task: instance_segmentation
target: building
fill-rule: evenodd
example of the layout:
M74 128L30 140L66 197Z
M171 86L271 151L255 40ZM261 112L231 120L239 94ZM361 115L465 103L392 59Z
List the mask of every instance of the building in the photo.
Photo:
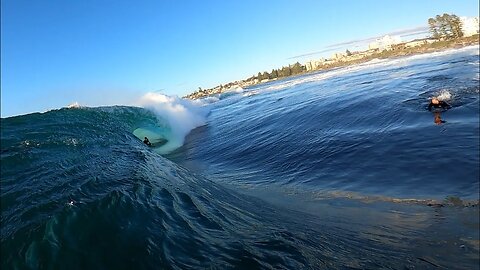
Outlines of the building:
M306 70L309 71L313 70L314 68L313 69L314 64L312 63L315 61L309 61L305 63Z
M426 44L430 44L436 42L436 40L435 39L427 38L425 39L417 39L404 43L404 47L407 48L409 48L421 46Z
M380 44L376 41L374 42L369 43L368 48L368 50L375 50L380 48Z
M338 53L334 53L331 58L332 59L339 61L343 59L346 55L345 53L340 53L336 52Z
M306 70L308 71L315 70L323 66L323 64L325 60L323 58L319 60L312 60L305 63Z
M462 30L465 37L472 36L476 34L479 34L479 26L480 28L479 21L479 17L462 17L460 18L462 25Z
M369 50L374 50L378 49L382 51L385 50L392 50L393 46L397 44L401 43L401 41L400 37L396 36L391 37L393 36L385 35L387 36L382 37L371 43L368 45Z

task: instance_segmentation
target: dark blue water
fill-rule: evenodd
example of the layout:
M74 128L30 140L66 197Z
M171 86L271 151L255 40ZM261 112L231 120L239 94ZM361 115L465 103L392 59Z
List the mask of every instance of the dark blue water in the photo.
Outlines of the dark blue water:
M197 112L190 104L183 109L193 109L192 115L172 106L150 109L131 107L75 108L1 119L1 269L184 269L189 268L240 269L424 269L440 267L460 269L479 269L479 53L478 46L453 51L389 60L380 60L357 66L316 73L269 83L220 96ZM166 132L158 136L181 143L184 130L203 123L188 134L182 146L173 152L161 155L161 147L153 149L146 146L132 133L159 127ZM439 96L453 106L448 111L430 112L425 108L432 96Z
M179 162L190 161L222 179L228 174L227 181L249 185L303 189L311 191L348 191L371 195L381 195L399 198L440 198L451 195L478 200L479 180L479 77L477 48L465 52L391 60L365 66L326 72L294 79L251 90L264 93L235 100L224 100L215 107L209 119L210 124L199 131L180 155ZM454 107L446 112L433 113L426 110L430 97L441 96ZM445 122L438 125L433 122L437 114Z

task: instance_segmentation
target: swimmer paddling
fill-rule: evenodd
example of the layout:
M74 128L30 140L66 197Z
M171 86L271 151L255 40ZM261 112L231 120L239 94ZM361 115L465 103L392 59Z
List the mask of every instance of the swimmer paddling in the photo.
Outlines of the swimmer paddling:
M431 111L432 107L435 108L439 108L441 107L443 109L449 109L452 107L447 102L437 99L439 98L433 97L431 100L429 105L428 106L428 110Z

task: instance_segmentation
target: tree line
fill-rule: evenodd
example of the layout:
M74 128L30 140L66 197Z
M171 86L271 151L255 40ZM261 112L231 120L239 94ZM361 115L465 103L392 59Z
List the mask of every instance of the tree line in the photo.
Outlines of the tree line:
M451 39L463 37L462 24L461 20L457 15L453 14L448 14L444 13L443 15L437 15L433 18L428 19L429 28L433 38L438 39Z
M286 77L303 73L307 69L302 65L298 62L294 64L284 67L277 69L273 69L270 73L266 71L262 73L260 71L257 75L250 78L248 79L257 79L261 81L265 79L272 79Z

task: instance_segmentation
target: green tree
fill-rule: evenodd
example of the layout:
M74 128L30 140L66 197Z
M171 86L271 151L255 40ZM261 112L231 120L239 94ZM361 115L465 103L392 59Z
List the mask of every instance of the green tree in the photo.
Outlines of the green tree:
M346 53L347 56L351 56L353 54L347 49L345 53Z
M282 72L283 76L290 76L291 74L291 70L289 65L288 67L284 67L282 68Z
M277 72L279 78L282 77L284 77L285 76L282 69L278 69Z
M442 16L445 22L447 31L447 38L456 38L456 36L454 30L454 24L452 18L452 16L446 13L445 12Z
M430 32L432 33L432 37L436 39L440 39L440 35L438 31L438 26L436 20L433 18L429 18L428 21Z
M450 17L451 28L452 30L453 36L454 38L458 38L463 37L462 24L461 20L460 19L457 15L453 14Z
M271 76L272 80L274 78L278 78L278 71L276 69L272 69Z
M446 39L459 38L463 36L462 26L460 18L457 15L445 13L441 15L436 15L435 18L429 18L428 21L429 27L433 37L437 39Z
M298 62L297 62L292 66L291 70L293 75L294 74L299 74L303 72L303 66Z
M264 78L262 79L269 79L270 78L270 74L269 73L265 71L266 72L264 72L262 77Z
M448 37L447 26L444 17L440 15L436 15L436 21L438 25L438 31L440 35L441 38L446 38Z

